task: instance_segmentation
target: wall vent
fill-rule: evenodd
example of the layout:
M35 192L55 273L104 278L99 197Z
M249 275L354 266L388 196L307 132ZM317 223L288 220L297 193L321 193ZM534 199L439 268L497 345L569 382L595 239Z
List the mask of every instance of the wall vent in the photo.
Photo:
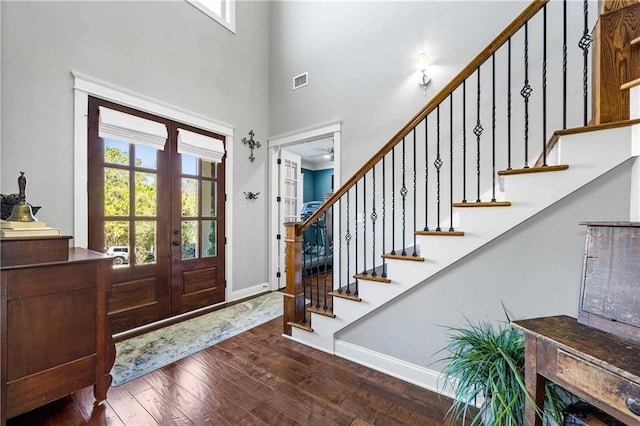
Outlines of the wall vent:
M293 77L293 88L294 90L307 85L308 83L308 72L303 73L297 76Z

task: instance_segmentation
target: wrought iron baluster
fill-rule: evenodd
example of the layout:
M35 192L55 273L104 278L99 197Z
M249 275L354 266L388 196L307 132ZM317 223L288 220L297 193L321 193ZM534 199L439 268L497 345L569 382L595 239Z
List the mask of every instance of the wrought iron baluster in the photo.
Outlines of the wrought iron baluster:
M453 195L453 139L453 92L449 95L450 105L450 129L449 127L450 135L450 153L449 157L450 175L450 204L449 202L450 210L450 226L449 231L452 232L454 231L453 222L453 202L454 204Z
M562 61L563 79L562 77L563 85L563 129L567 129L567 0L563 0L563 44Z
M352 237L350 231L350 190L348 190L346 194L346 231L345 235L346 249L346 278L347 286L346 294L351 294L350 285L350 279L351 281L350 272L350 254L351 256L350 244Z
M425 222L424 231L429 231L428 220L428 196L429 192L428 188L429 180L428 178L429 174L428 151L428 115L424 119L425 127L424 125L425 133L425 140L424 144L425 150L425 162L424 160L425 168L425 195L424 199L425 205L424 203L425 211Z
M333 235L333 232L329 233L329 229L332 225L328 219L330 219L327 216L333 217L333 215L329 215L327 211L324 215L324 234L322 238L324 242L324 246L322 252L324 263L324 271L323 302L323 308L326 312L329 308L328 303L328 292L327 288L328 282L328 257L330 252L329 249L330 245L329 239L329 235ZM333 206L332 204L331 208L332 210Z
M376 268L375 264L376 242L376 223L377 219L376 206L376 190L375 167L375 163L372 168L372 211L370 216L372 224L372 272L371 274L373 277L377 276Z
M358 183L356 182L354 186L355 190L355 211L356 213L354 239L355 239L354 266L355 266L354 270L357 275L358 269L358 263L359 253L358 248L359 244L358 231L359 214L358 207ZM356 276L355 280L356 290L357 295L358 279Z
M416 198L417 186L417 163L416 156L417 158L416 149L416 131L415 126L412 131L413 133L413 227L412 231L413 239L413 251L412 256L417 257L417 237L415 232L417 229L417 202Z
M543 8L543 53L542 76L542 147L543 161L542 165L543 167L547 166L546 138L547 132L546 110L547 104L547 28L547 7L546 4Z
M437 220L436 227L435 231L440 232L441 230L440 222L441 198L441 181L440 176L442 164L442 160L440 154L440 104L436 108L436 158L434 162L434 166L436 169L436 216Z
M481 137L483 130L480 119L481 103L481 87L480 82L481 78L480 67L477 67L477 103L476 107L477 111L477 118L476 125L473 131L476 137L476 166L477 188L477 195L476 202L481 202L480 193L480 162L481 158L480 145Z
M405 137L403 137L402 142L402 186L400 190L400 194L402 198L402 256L406 256L406 198L408 191L406 185L406 158L405 141Z
M492 197L491 201L496 203L496 93L495 64L495 52L492 55Z
M386 248L386 231L385 227L386 221L386 187L385 164L387 156L385 155L382 160L382 252L384 255ZM387 275L386 270L386 259L383 255L382 260L382 272L381 276L386 278Z
M366 221L367 217L366 204L366 173L363 177L363 191L362 189L363 197L363 201L362 224L363 246L363 270L362 275L368 275L367 266L366 268L367 260L367 246L366 242L367 238L366 229Z
M466 79L464 79L462 87L462 120L463 124L462 133L463 155L462 162L462 202L465 203L467 202L466 197L466 158L467 154L466 127Z
M304 230L303 233L303 269L302 273L303 291L303 296L305 301L305 305L303 311L303 323L307 323L306 299L310 298L310 306L313 306L313 292L311 291L311 287L312 283L310 279L307 267L307 261L308 255L305 250L306 246L304 239ZM307 287L309 284L309 298L307 295Z
M588 22L588 0L584 0L583 4L584 26L583 34L578 44L578 45L583 51L583 125L587 127L588 121L587 113L588 111L588 50L593 40L589 33Z
M320 245L322 234L320 219L325 216L324 212L315 222L315 247L316 263L315 261L316 269L315 277L316 279L316 308L320 308L320 294L321 296L320 287L320 266L321 262L320 253Z
M342 291L343 278L342 275L342 217L342 196L338 201L338 209L339 215L337 220L338 222L338 254L337 259L334 257L334 261L332 265L336 263L337 260L338 266L338 274L337 272L338 280L338 290L340 294ZM332 276L337 276L333 272L333 265L332 268ZM335 285L332 281L332 289Z
M507 71L507 152L507 161L508 163L507 170L512 170L511 158L512 156L511 124L512 95L511 85L512 67L511 61L512 57L511 50L511 37L509 37L507 45L507 54L508 58Z
M392 158L392 171L391 176L392 176L391 180L392 184L392 248L390 254L395 255L396 254L395 247L395 215L396 217L395 210L395 178L396 174L395 173L395 146L391 150Z
M532 89L530 85L529 86L528 71L528 22L525 22L524 27L524 85L520 92L520 93L524 100L524 168L528 168L528 147L529 125L529 113L528 109L529 105L529 98L532 93Z

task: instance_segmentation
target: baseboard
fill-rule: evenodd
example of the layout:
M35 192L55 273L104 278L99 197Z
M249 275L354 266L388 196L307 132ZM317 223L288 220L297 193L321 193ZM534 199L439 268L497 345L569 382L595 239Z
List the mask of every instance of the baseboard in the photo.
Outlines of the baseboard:
M335 340L335 354L341 357L413 384L434 392L450 397L452 396L450 393L442 391L442 378L439 382L440 373L436 371L404 361L360 347L344 341Z
M229 296L229 300L226 302L231 302L256 295L262 293L269 290L269 283L265 282L254 286L236 291L232 291Z
M287 335L282 333L282 337L286 338L293 341L320 351L323 352L327 353L331 355L335 355L334 354L325 348L323 347L311 344L303 340L300 340L292 336Z

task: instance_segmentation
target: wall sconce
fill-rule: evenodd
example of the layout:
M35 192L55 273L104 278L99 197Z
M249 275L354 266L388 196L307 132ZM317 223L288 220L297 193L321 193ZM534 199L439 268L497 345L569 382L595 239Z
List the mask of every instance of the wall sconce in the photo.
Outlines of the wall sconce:
M251 131L250 129L249 135L249 139L246 138L246 137L241 140L243 144L248 144L251 151L249 158L251 162L254 162L255 158L253 154L253 150L261 147L261 143L255 140L254 139L255 134L252 129Z
M245 198L248 200L254 200L258 199L260 192L255 193L251 192L244 192Z
M424 94L426 97L426 87L430 82L431 78L427 72L428 67L432 64L432 60L425 52L421 52L418 56L418 68L420 71L420 79L419 84L424 90Z

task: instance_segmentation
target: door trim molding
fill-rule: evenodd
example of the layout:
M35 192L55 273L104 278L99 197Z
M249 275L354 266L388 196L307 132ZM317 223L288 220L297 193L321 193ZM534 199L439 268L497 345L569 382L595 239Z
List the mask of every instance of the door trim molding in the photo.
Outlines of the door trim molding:
M233 180L232 167L235 126L215 120L139 93L73 70L71 72L74 79L74 155L73 222L74 236L73 245L80 247L87 247L88 243L87 133L88 125L88 97L92 96L189 125L220 134L225 136L225 145L227 157L225 161L225 193L233 195ZM232 262L233 246L232 227L226 226L225 233L227 237L227 243L225 255L225 270L227 285L225 300L229 301L233 291L233 283ZM227 202L225 206L225 213L227 218L233 217L233 203Z
M275 198L278 191L278 181L276 161L278 157L279 150L288 146L297 144L326 137L333 137L334 143L334 188L340 187L342 183L341 174L341 142L342 120L335 120L274 136L268 138L268 147L270 154L270 167L269 176L270 182L269 186L270 196L269 245L269 274L268 281L270 290L274 291L278 289L278 281L276 277L277 269L277 246L276 239L278 226L277 221L278 213L277 211L278 207Z

